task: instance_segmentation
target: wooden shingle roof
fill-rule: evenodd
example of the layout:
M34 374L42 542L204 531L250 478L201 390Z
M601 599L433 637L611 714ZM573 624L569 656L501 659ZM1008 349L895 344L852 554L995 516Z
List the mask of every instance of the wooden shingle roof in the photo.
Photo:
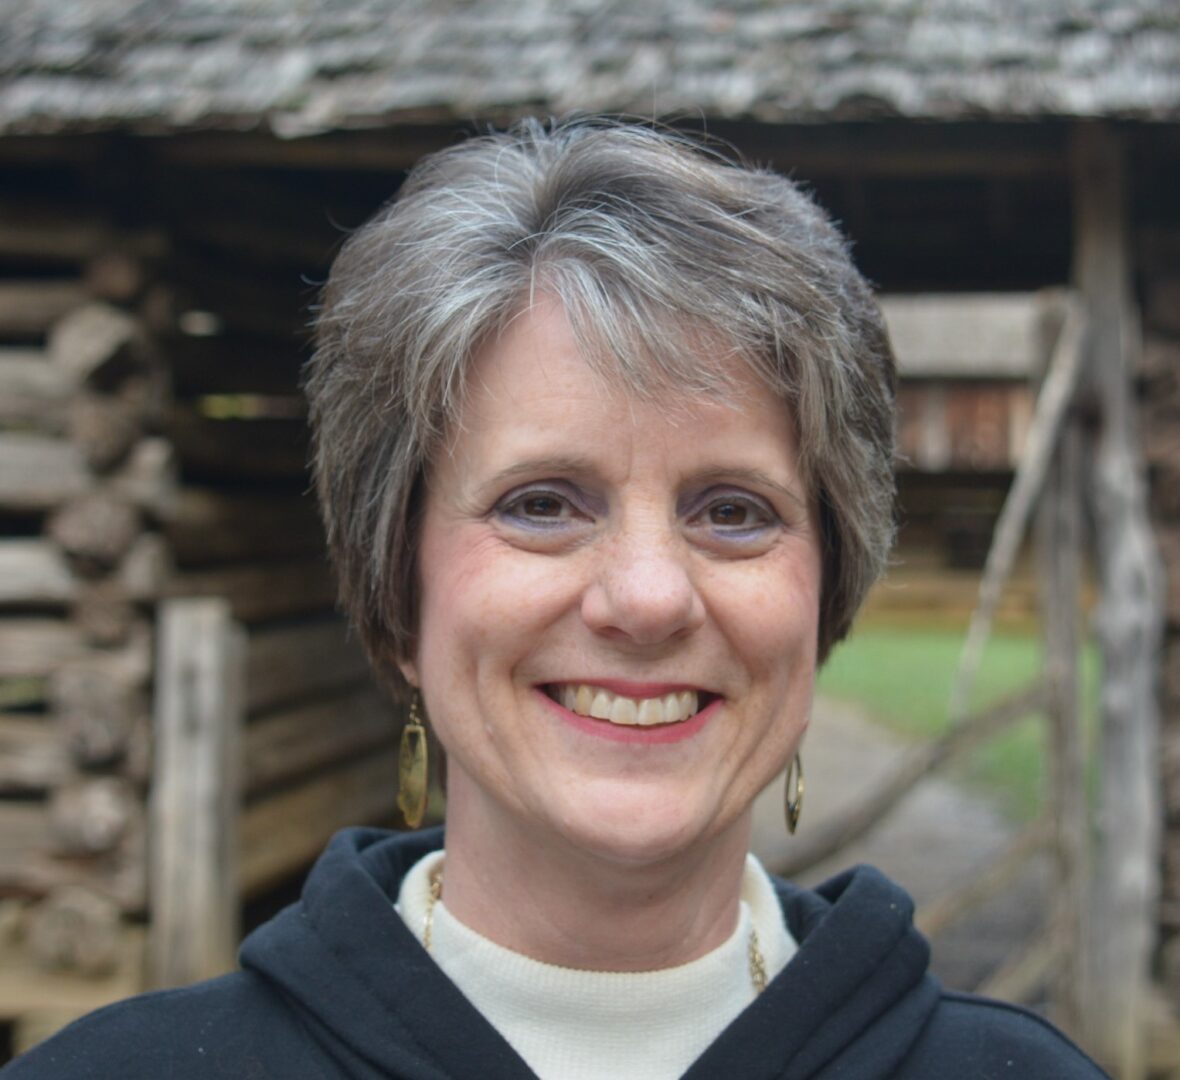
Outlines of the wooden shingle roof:
M722 5L695 0L7 0L0 18L0 134L125 129L145 131L264 128L292 136L332 130L576 110L786 121L1080 117L1180 119L1180 4L1172 0L737 0Z

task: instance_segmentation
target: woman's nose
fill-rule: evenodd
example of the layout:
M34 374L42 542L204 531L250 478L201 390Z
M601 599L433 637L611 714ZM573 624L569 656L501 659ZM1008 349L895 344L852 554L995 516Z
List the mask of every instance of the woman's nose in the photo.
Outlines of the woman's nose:
M615 542L604 546L597 574L583 596L582 615L585 622L595 632L645 645L657 644L692 632L703 624L705 617L704 603L691 574L689 555L675 537L644 531L617 537Z

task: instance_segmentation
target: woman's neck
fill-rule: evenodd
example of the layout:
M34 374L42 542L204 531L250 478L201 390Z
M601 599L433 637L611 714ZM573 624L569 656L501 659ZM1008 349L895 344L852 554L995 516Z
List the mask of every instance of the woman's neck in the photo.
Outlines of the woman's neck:
M738 917L741 882L750 831L749 813L721 835L687 853L652 863L613 861L552 841L542 842L496 805L488 805L461 782L449 792L444 895L448 911L464 924L498 944L546 963L587 970L640 971L668 968L695 960L723 943L733 931Z

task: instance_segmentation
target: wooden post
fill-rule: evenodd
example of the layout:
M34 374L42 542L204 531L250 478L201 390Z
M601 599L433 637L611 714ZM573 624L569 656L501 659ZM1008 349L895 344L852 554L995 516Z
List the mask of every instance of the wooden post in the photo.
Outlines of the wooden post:
M1100 599L1096 625L1103 663L1100 797L1089 962L1096 977L1090 982L1085 1021L1087 1038L1096 1053L1125 1080L1145 1075L1144 1029L1158 894L1160 812L1156 680L1162 631L1162 576L1148 520L1144 475L1137 442L1132 375L1138 323L1131 299L1123 149L1117 133L1105 126L1087 125L1077 128L1071 146L1075 227L1074 281L1091 316L1087 376L1099 425L1087 470L1087 498L1094 523Z
M1004 586L1012 570L1036 500L1042 489L1062 424L1075 393L1081 366L1081 347L1087 321L1075 302L1067 302L1065 315L1038 398L1024 453L998 519L981 580L978 603L972 614L950 697L949 712L952 723L960 722L969 709L970 696Z
M1084 951L1089 929L1089 811L1087 798L1085 737L1080 701L1079 593L1081 586L1083 535L1081 495L1081 434L1077 417L1071 415L1063 424L1040 506L1038 531L1045 656L1046 708L1048 720L1048 803L1053 826L1057 881L1051 923L1058 961L1053 996L1057 1021L1076 1038L1083 1038L1082 1005L1090 976Z
M232 969L238 939L237 818L240 785L237 773L238 748L243 720L245 636L231 618L228 603L219 599L173 600L162 605L155 715L155 758L151 798L151 874L149 980L156 987L180 985Z

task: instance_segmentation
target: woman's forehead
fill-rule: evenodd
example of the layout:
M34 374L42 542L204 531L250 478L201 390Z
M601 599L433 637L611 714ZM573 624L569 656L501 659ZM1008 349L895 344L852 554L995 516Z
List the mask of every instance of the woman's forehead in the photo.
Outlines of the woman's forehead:
M524 313L476 357L457 420L434 462L450 474L457 468L475 474L516 469L523 462L598 460L605 471L617 470L628 460L662 461L671 471L744 466L780 471L797 481L794 425L785 404L747 367L736 370L726 391L704 395L669 381L661 393L635 389L619 369L587 360L559 306L549 306Z
M592 385L595 395L612 399L622 406L629 402L657 402L671 423L681 421L704 402L740 409L777 399L788 417L792 409L764 372L766 368L716 328L668 312L664 326L601 325L581 316L551 293L540 293L520 306L498 331L477 350L468 366L462 413L475 400L504 393L505 360L511 359L530 373L528 380L515 380L513 391L541 391L565 381L584 391Z

